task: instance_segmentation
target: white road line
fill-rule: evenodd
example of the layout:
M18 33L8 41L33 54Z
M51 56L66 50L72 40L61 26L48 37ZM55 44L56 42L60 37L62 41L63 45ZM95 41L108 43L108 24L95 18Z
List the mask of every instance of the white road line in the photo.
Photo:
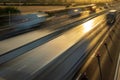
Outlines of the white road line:
M116 68L114 80L119 80L120 78L119 73L120 75L120 54L119 52L119 57L117 63L117 67Z
M26 65L24 65L18 69L16 70L19 71L20 71L24 68L28 66Z

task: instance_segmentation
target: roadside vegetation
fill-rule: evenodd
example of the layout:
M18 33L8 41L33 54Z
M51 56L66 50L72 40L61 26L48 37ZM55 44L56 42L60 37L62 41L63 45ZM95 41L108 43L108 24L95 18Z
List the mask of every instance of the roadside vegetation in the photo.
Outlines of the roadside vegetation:
M0 7L0 15L4 15L15 14L20 14L20 10L19 10L15 7Z
M20 14L20 10L19 10L15 7L0 7L0 30L2 28L6 28L6 25L8 25L11 17L12 15L16 15Z

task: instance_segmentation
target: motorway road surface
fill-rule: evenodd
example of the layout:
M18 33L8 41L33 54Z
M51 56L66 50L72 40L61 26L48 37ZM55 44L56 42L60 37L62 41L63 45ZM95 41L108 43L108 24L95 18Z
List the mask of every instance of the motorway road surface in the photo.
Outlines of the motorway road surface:
M32 79L31 76L32 76L38 71L50 62L59 56L71 47L76 44L79 40L83 39L84 36L89 33L90 35L89 31L93 30L93 29L98 27L98 31L100 27L104 26L102 25L96 26L99 24L103 24L101 23L105 24L105 15L102 15L89 21L81 25L79 25L61 34L61 35L54 39L36 48L31 50L32 51L29 51L18 57L8 62L1 65L0 68L0 79L3 80L28 80ZM38 33L36 33L38 37L38 35L39 31ZM6 44L7 46L7 42L6 40ZM12 42L12 37L11 40ZM11 45L13 45L12 43ZM89 42L88 43L89 45Z
M54 32L58 29L69 23L72 23L73 22L81 19L89 16L87 13L86 15L76 18L64 21L65 22L61 22L57 24L53 23L56 25L50 25L52 26L47 25L45 26L49 26L38 30L37 30L22 34L23 35L19 35L11 38L5 39L7 40L0 41L0 46L1 44L0 49L0 55L12 50L19 47L24 45L33 41L41 38L48 35L49 34L53 33Z

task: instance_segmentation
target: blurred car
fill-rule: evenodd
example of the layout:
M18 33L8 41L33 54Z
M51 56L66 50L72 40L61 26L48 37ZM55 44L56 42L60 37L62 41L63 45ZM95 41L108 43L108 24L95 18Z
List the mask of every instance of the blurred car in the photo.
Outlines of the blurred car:
M97 6L95 5L90 5L92 6L88 6L87 8L90 12L90 14L95 13L97 8Z
M106 17L108 26L110 23L110 25L115 23L117 14L117 10L110 10Z
M79 16L83 13L81 12L83 12L81 8L72 8L74 9L70 9L68 10L68 14L70 17Z

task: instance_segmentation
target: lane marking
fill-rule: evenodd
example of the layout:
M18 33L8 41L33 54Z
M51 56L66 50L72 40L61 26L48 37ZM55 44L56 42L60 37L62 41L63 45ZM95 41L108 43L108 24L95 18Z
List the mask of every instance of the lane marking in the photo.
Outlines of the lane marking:
M120 70L120 54L119 52L119 57L117 63L117 67L116 68L114 80L119 80L120 76L119 78Z

